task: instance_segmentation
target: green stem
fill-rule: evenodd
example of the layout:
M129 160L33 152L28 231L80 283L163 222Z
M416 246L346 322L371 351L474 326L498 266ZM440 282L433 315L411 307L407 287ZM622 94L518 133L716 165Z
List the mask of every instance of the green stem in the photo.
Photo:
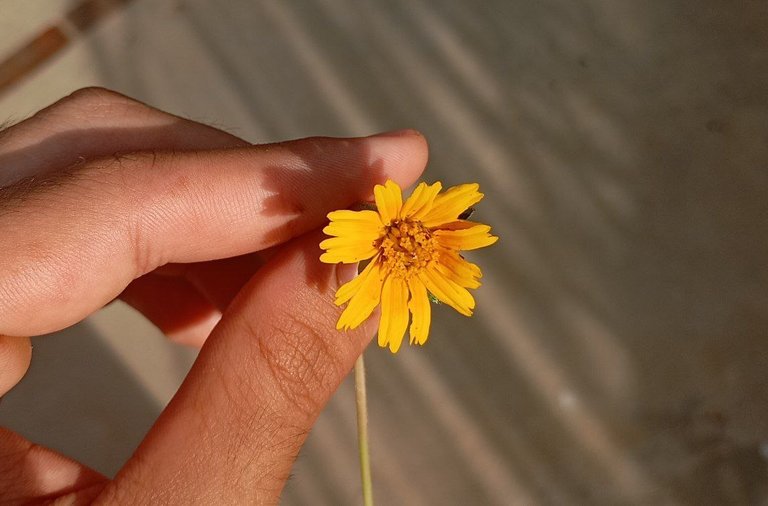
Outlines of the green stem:
M362 353L357 360L354 367L355 375L355 390L357 413L358 442L364 506L373 506L372 482L371 477L369 448L368 443L368 421L367 400L365 380L365 367Z

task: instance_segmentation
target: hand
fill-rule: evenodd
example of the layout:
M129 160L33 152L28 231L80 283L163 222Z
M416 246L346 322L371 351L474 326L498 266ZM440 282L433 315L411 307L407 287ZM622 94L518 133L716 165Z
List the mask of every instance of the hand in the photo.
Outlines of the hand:
M334 330L340 310L332 303L334 289L354 275L355 267L320 264L319 232L327 213L369 198L373 186L389 177L404 186L414 182L426 164L426 144L421 136L410 131L356 139L313 138L256 147L221 131L164 113L107 90L87 89L75 93L0 134L0 393L5 394L26 373L32 352L29 337L71 326L118 296L139 310L175 341L203 346L189 375L139 447L113 480L6 430L0 428L0 503L11 504L63 497L66 505L96 501L114 504L185 504L276 503L293 461L314 421L374 332L375 321L347 334Z

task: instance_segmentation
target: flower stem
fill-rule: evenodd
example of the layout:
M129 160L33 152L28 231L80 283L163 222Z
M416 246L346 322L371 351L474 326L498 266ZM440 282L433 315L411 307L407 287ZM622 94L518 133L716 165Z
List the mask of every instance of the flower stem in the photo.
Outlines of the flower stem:
M373 506L372 482L371 477L369 448L368 443L368 421L367 400L365 380L365 367L362 353L358 358L354 366L355 376L355 391L357 414L358 443L362 484L363 500L364 506Z

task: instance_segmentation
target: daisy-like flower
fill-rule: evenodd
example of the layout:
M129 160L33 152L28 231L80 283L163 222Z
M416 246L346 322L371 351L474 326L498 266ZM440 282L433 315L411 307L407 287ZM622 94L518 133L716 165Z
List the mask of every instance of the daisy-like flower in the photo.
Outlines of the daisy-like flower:
M442 187L440 181L430 185L421 182L404 204L400 187L390 180L383 185L375 185L374 193L377 210L342 210L329 213L330 224L322 230L331 237L321 242L320 247L325 250L319 260L328 263L353 263L372 259L357 277L337 289L335 303L339 306L349 303L337 322L337 330L353 329L365 321L377 306L381 304L381 316L378 333L378 344L396 353L400 347L411 316L410 344L424 344L428 338L431 316L429 293L465 316L471 316L476 303L469 290L480 286L481 271L478 266L465 260L458 251L476 249L494 244L499 238L491 235L489 226L461 219L460 215L483 198L477 183L457 185L440 194Z

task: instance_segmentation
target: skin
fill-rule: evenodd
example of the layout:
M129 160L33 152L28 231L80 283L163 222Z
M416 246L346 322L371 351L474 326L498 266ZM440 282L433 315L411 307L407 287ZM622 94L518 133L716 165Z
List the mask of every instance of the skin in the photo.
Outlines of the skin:
M321 264L318 245L327 212L370 199L372 187L388 178L405 187L416 180L426 165L427 147L420 133L404 131L357 139L310 138L258 147L214 128L170 115L108 90L82 89L0 134L0 386L1 396L21 380L32 358L30 337L69 327L119 296L137 309L175 341L202 347L191 372L138 448L112 480L64 456L0 428L0 504L34 503L56 500L56 504L276 504L294 460L316 418L374 334L376 317L356 330L343 333L334 329L341 310L332 303L335 289L354 275L355 266Z

